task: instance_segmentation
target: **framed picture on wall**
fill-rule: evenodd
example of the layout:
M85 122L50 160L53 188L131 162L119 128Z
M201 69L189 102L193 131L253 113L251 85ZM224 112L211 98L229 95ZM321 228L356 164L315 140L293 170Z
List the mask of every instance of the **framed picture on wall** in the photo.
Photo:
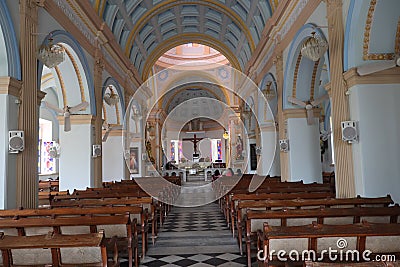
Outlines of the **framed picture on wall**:
M138 147L131 147L130 150L130 165L129 163L130 169L130 173L133 174L138 174L139 172L139 157L138 159L139 152L138 154L139 150Z

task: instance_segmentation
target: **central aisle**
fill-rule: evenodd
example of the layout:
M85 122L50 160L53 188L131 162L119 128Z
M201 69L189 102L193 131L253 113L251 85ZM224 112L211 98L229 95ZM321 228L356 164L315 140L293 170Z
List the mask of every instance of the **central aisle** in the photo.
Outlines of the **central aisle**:
M231 233L226 224L225 220L216 203L212 203L204 206L187 208L177 207L173 207L160 231L155 246L151 245L145 258L142 262L140 266L224 266L246 266L246 257L240 255L236 239L233 238Z

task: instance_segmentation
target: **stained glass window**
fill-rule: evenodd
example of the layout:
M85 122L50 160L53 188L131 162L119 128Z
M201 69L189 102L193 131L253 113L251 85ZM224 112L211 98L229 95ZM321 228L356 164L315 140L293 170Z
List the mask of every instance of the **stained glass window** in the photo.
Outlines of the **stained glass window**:
M175 160L175 141L171 141L170 146L170 160L173 161Z
M218 160L221 160L222 158L222 148L221 141L219 138L217 141L217 150Z

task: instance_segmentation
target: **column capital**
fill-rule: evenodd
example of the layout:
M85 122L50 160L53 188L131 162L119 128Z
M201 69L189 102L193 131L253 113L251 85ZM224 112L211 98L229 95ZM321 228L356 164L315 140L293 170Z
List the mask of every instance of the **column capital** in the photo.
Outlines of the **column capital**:
M0 94L5 94L12 95L16 97L20 97L21 90L22 86L22 82L12 77L0 77Z
M321 1L325 2L328 8L335 8L343 6L343 0L323 0Z
M41 102L45 96L46 94L46 93L40 90L39 89L37 93L37 97L38 105L42 104L41 103Z
M283 58L282 53L278 53L274 56L273 61L273 62L276 66L276 72L279 73L277 72L282 72L283 70Z
M100 48L101 47L97 47L95 53L95 71L102 72L104 70L105 66L105 64L104 57Z

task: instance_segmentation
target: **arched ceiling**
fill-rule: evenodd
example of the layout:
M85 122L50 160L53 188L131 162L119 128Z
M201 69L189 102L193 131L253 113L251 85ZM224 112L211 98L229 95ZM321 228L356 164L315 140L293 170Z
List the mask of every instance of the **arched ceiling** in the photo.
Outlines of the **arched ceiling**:
M266 22L271 15L277 1L273 1L271 10L271 0L201 0L185 0L181 1L165 0L90 0L97 13L106 23L112 31L117 41L138 70L142 73L150 54L154 51L164 50L170 40L182 34L199 36L199 41L214 41L222 42L214 47L225 47L230 51L219 51L224 54L235 54L240 65L243 69L259 41Z
M181 121L179 122L187 121L200 115L207 117L209 117L213 115L219 117L223 111L223 103L226 103L226 98L222 90L217 85L209 84L194 83L190 85L176 88L166 93L162 100L162 106L166 113L172 115L174 121Z

